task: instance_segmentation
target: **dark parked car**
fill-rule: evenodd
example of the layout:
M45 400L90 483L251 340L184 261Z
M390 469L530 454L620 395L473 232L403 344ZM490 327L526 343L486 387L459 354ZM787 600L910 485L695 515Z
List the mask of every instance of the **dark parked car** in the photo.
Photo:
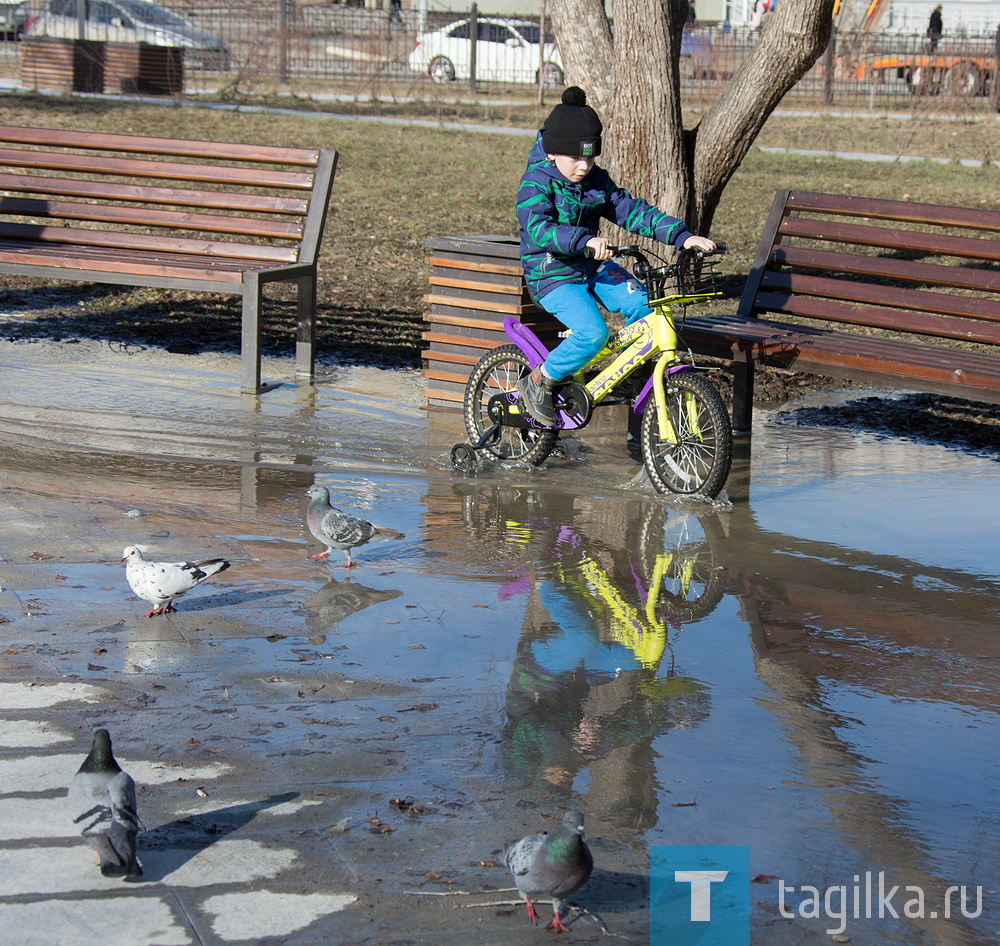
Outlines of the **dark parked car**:
M86 0L85 39L118 43L142 43L158 46L184 47L185 51L185 64L208 69L225 70L229 69L229 51L224 41L213 33L203 30L166 8L146 0ZM73 39L78 37L77 0L48 0L45 12L29 21L26 34L29 38L40 36Z

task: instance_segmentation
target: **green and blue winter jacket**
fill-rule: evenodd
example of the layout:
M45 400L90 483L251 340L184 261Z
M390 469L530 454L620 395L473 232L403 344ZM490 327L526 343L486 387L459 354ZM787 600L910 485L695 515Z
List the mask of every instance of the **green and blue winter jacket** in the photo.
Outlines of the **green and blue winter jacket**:
M616 185L605 170L596 165L580 183L569 182L545 155L539 132L518 190L516 209L520 230L520 255L527 285L536 301L551 290L567 282L586 282L601 264L582 255L586 242L598 234L599 221L604 217L627 231L679 247L692 235L683 221L667 214Z

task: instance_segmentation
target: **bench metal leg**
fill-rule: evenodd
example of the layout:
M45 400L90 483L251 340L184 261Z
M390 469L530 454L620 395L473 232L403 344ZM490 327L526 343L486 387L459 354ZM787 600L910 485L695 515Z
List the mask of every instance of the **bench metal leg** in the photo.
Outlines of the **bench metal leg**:
M732 417L734 432L744 434L750 434L752 430L752 417L754 386L754 375L755 369L754 362L750 353L743 351L735 353L733 364L733 400Z
M261 382L261 326L260 315L262 296L262 289L260 281L255 274L249 273L244 275L244 286L242 308L241 353L241 392L245 394L256 394L260 392Z
M296 359L296 374L311 381L314 375L315 312L317 283L315 274L297 278L297 314Z

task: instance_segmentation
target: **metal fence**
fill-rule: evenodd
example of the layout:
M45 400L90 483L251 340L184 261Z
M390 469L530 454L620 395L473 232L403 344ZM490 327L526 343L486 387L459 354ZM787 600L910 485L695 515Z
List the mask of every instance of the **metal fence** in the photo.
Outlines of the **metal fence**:
M353 83L434 84L458 90L472 86L483 92L529 90L540 74L552 87L564 83L557 52L540 56L537 18L522 17L521 36L534 31L522 44L480 14L475 79L468 80L470 40L426 34L468 18L464 14L420 12L386 5L381 9L368 9L337 3L297 3L292 0L253 1L220 7L172 4L172 8L200 30L222 39L228 52L224 57L200 57L193 51L186 55L185 88L192 92L239 88L249 95L284 82L306 96L320 91L323 81L347 80ZM923 35L840 33L810 72L789 92L789 100L850 104L906 105L915 97L962 98L971 105L988 95L996 73L995 35L944 36L933 50ZM709 101L733 75L760 37L752 29L695 25L684 35L680 75L686 92ZM18 41L0 41L0 64L6 60L8 75L17 64Z

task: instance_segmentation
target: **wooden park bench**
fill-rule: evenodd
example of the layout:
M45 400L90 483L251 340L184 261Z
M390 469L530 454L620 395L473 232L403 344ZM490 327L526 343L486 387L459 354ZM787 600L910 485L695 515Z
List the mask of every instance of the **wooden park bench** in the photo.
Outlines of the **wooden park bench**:
M942 206L881 199L781 190L777 191L736 315L693 315L684 322L683 337L696 353L731 359L734 371L734 428L751 430L754 367L766 365L913 391L941 394L1000 404L1000 211Z
M261 307L264 284L281 281L294 283L297 291L296 371L311 378L314 365L314 327L318 256L337 159L336 151L97 133L0 125L0 272L34 277L234 294L242 296L241 391L256 393L261 389Z

